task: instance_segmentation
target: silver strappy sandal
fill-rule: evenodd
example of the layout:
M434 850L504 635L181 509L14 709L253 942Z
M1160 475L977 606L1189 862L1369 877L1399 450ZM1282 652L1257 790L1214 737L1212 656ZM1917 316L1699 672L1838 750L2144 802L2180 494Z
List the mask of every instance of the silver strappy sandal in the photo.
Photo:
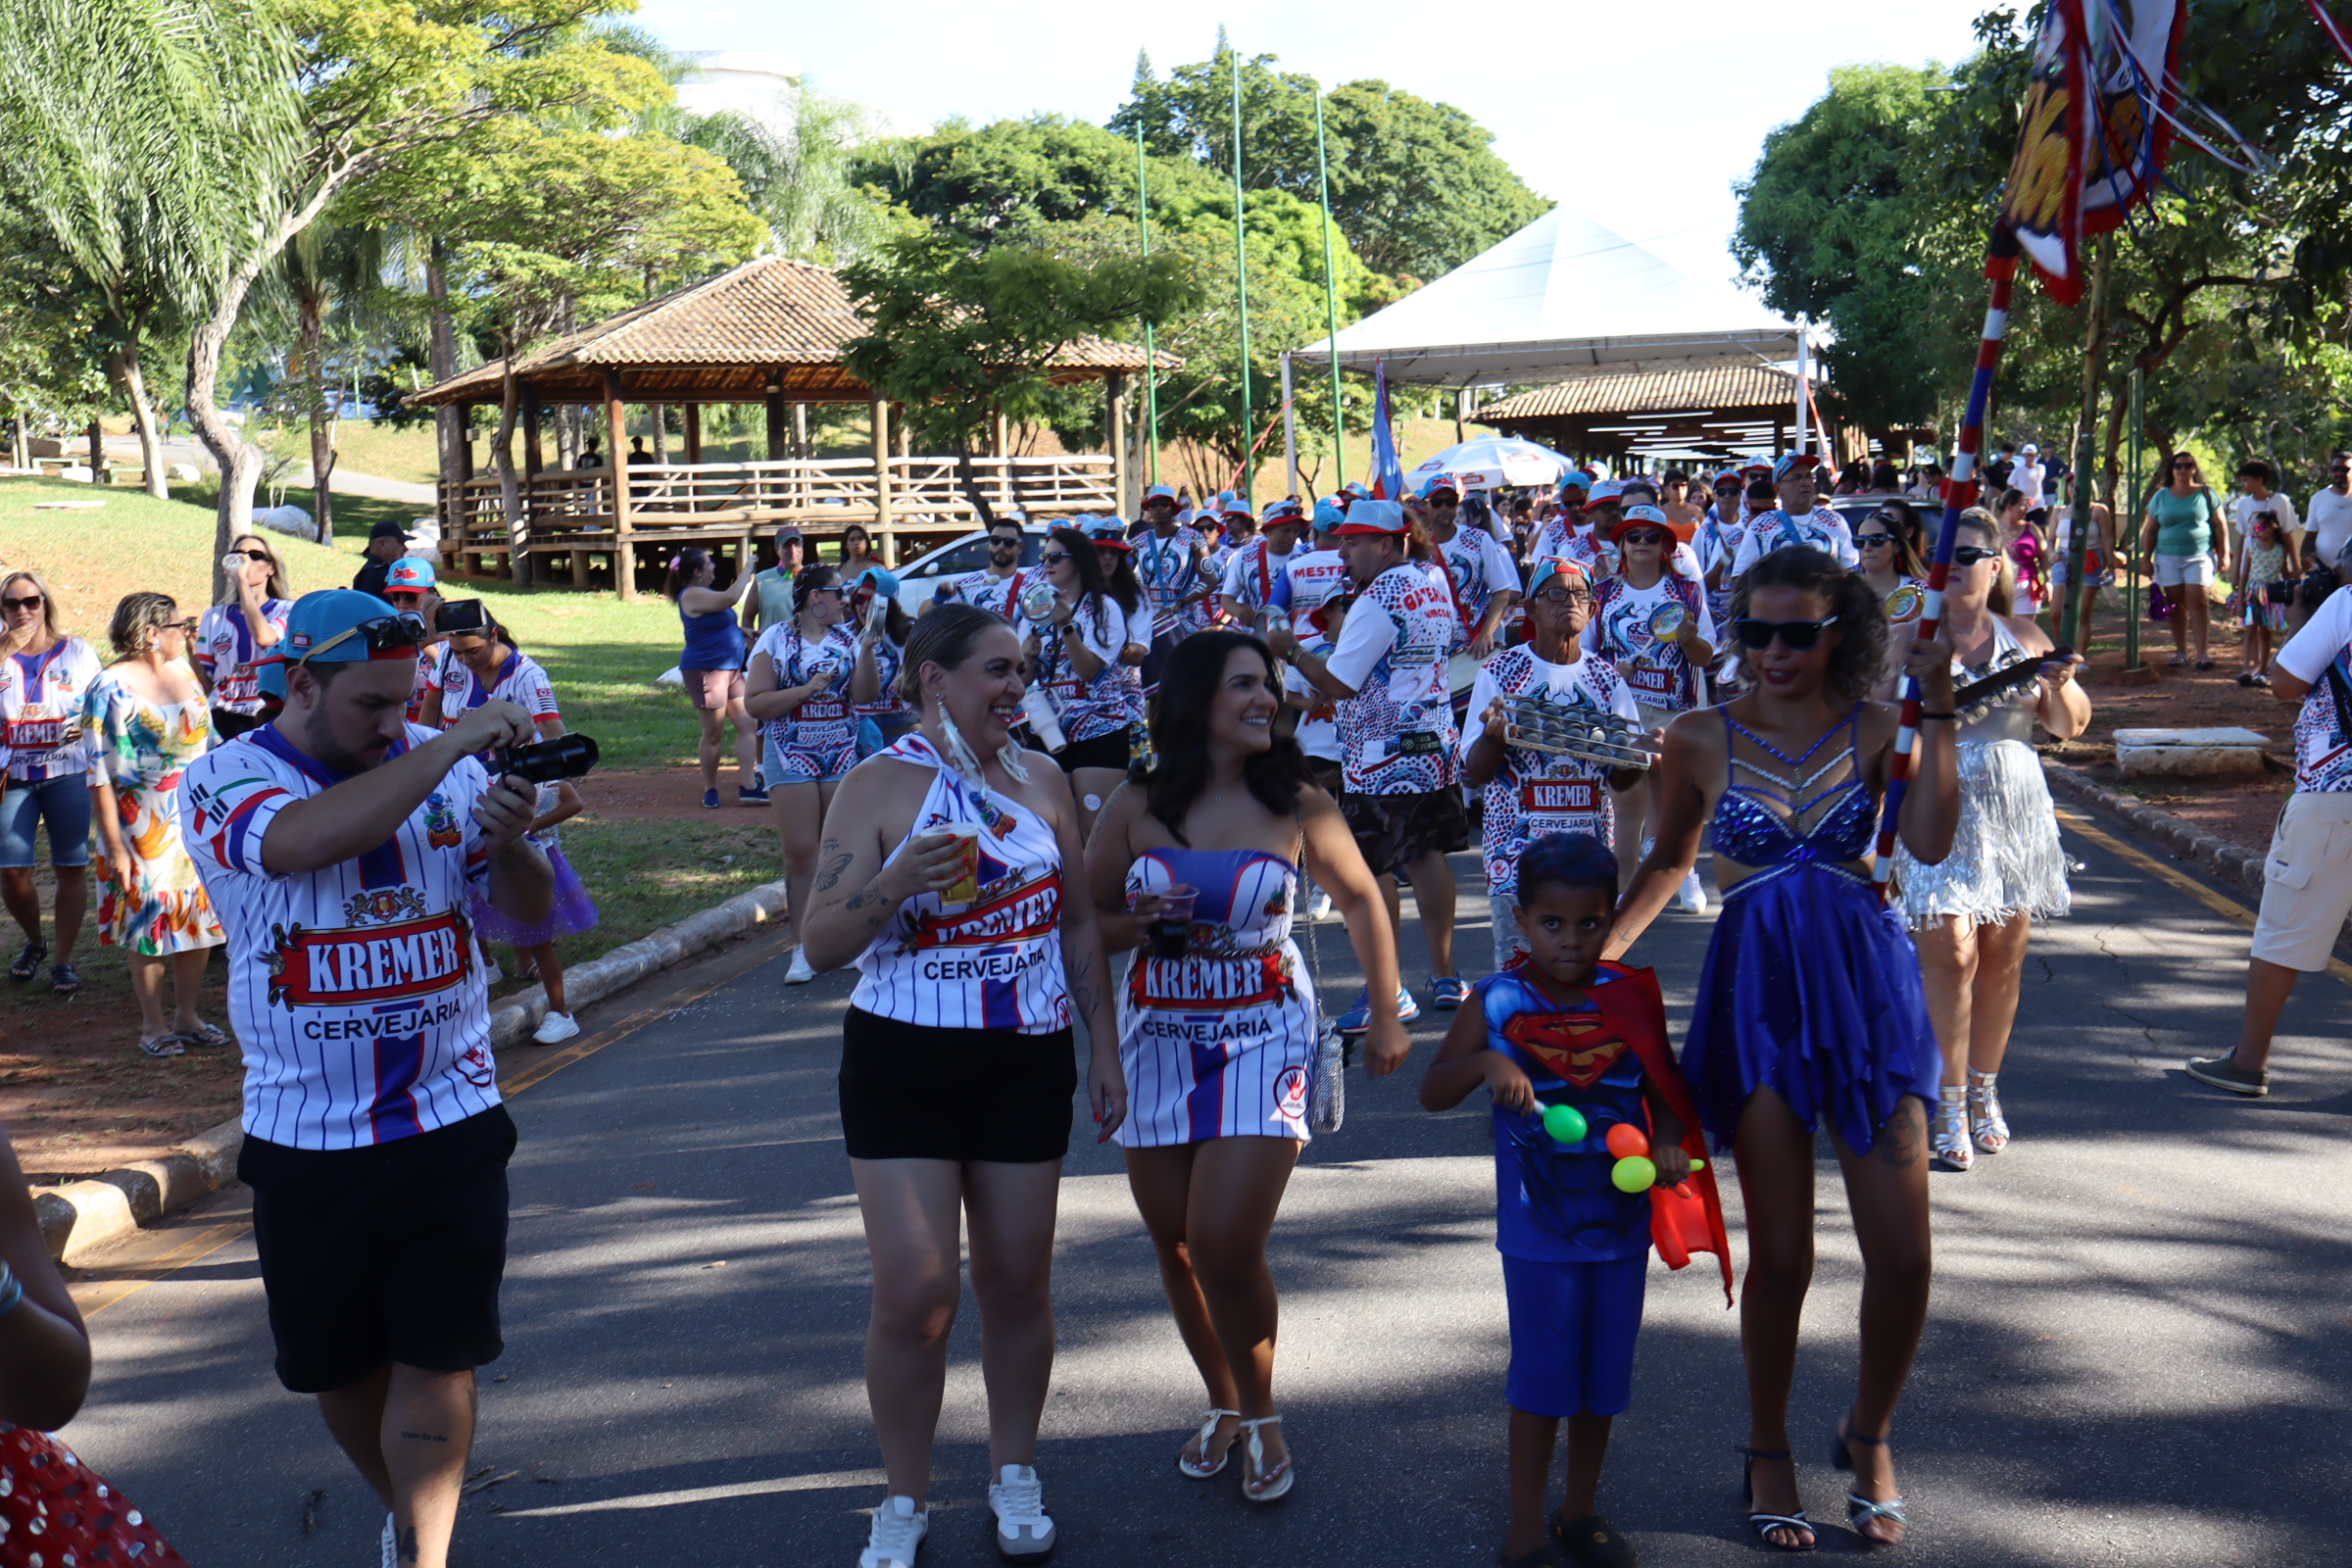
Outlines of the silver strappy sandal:
M1189 1478L1200 1480L1210 1479L1221 1473L1226 1466L1234 1445L1230 1441L1213 1465L1203 1466L1189 1462L1181 1448L1176 1458L1176 1468ZM1243 1418L1238 1410L1211 1408L1193 1442L1203 1458L1223 1417L1232 1417L1238 1421Z
M1296 1466L1292 1457L1286 1454L1280 1476L1271 1483L1263 1483L1265 1451L1260 1432L1263 1426L1281 1424L1282 1416L1275 1416L1243 1420L1241 1424L1248 1434L1245 1451L1246 1455L1242 1491L1247 1499L1256 1503L1270 1503L1288 1495L1296 1480ZM1261 1485L1253 1487L1250 1480L1253 1475L1261 1479Z
M1971 1067L1968 1071L1967 1101L1975 1147L1984 1154L1994 1154L2003 1151L2011 1141L2011 1134L2003 1112L1996 1086L1997 1073L1982 1073Z

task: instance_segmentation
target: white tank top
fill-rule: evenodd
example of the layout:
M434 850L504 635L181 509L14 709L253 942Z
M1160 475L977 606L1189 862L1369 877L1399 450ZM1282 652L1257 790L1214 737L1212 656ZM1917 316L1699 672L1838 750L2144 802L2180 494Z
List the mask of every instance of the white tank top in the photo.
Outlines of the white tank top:
M882 1017L926 1027L1006 1030L1041 1035L1070 1027L1072 1016L1060 948L1061 863L1058 842L1050 824L1007 796L976 789L946 765L918 730L878 755L936 770L907 839L934 833L947 823L969 822L982 826L977 902L945 906L939 893L925 892L906 901L860 956L853 1005ZM886 866L905 851L905 840L884 862Z

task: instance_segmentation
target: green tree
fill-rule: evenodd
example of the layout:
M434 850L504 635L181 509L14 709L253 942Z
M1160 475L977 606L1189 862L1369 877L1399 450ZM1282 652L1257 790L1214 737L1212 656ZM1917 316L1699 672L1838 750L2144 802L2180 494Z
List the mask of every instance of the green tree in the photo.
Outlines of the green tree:
M881 396L904 404L929 434L953 444L963 490L985 524L995 516L971 464L975 449L999 413L1014 420L1033 420L1045 412L1051 387L1050 369L1057 351L1082 336L1118 330L1139 318L1166 318L1193 307L1197 288L1175 257L1070 259L1041 245L1012 243L976 251L960 237L935 224L910 224L871 255L842 270L842 279L869 328L844 350L846 368Z
M1326 98L1325 128L1334 216L1357 256L1374 271L1426 280L1450 270L1539 218L1551 205L1530 189L1492 149L1493 136L1467 113L1369 79L1340 84ZM1131 96L1110 120L1110 128L1131 139L1140 124L1149 149L1168 159L1183 159L1231 179L1234 54L1221 34L1211 60L1176 68L1161 81L1140 58ZM1314 121L1315 79L1277 70L1277 57L1265 54L1241 62L1243 181L1250 188L1282 190L1312 204L1319 196Z
M862 152L859 172L886 200L981 245L1005 236L1027 236L1041 224L1076 222L1101 214L1134 221L1137 210L1137 156L1133 141L1087 122L1044 115L976 126L952 119L929 134L875 144ZM1162 202L1181 196L1213 196L1226 191L1230 218L1230 187L1188 158L1151 157L1148 173L1155 216Z

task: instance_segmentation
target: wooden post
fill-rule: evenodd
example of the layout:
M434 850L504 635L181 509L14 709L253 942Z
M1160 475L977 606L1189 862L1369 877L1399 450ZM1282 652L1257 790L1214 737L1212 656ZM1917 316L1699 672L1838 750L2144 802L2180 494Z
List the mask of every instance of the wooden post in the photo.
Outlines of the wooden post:
M702 451L702 427L701 405L697 403L688 403L683 406L685 451L685 461L690 465L698 465L703 462Z
M1126 406L1124 378L1121 373L1113 371L1105 376L1106 417L1106 442L1110 456L1113 498L1112 507L1120 515L1134 515L1128 505L1129 466L1125 437Z
M610 472L614 540L613 551L613 572L617 596L621 603L635 603L634 559L629 499L629 470L620 371L616 367L607 367L604 372L604 387L609 437Z
M103 437L101 422L94 417L88 425L87 434L89 456L90 482L94 485L105 482L103 477L104 467Z
M892 514L889 435L890 418L889 403L875 399L870 405L871 432L871 453L875 473L875 533L886 561L897 560L895 529Z
M770 461L779 461L798 453L786 449L786 406L780 394L780 379L771 377L764 395L765 430L765 456ZM794 411L797 420L799 406L795 404Z
M792 450L790 455L796 459L807 460L811 457L808 429L808 406L805 403L795 403L792 407Z
M1013 504L1013 490L1010 478L1008 421L1001 407L993 414L991 436L991 456L997 460L998 507L1008 512Z
M523 473L517 496L518 516L508 518L510 574L517 585L535 581L535 561L530 548L534 521L534 486L544 466L540 427L541 406L536 397L526 391L521 398L519 412L523 436Z

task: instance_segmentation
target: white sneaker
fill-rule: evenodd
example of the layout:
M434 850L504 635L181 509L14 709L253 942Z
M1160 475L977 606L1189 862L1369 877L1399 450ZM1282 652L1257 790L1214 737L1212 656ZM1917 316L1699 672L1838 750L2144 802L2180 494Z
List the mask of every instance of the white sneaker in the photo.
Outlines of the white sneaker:
M1708 906L1707 900L1695 868L1686 876L1679 893L1680 906L1684 911L1695 914L1704 914Z
M1001 1556L1010 1562L1039 1562L1054 1550L1055 1536L1054 1522L1043 1512L1042 1486L1032 1466L1007 1464L1002 1468L1001 1480L990 1487L989 1501L997 1520L997 1548Z
M396 1516L388 1512L381 1538L381 1568L398 1568L397 1555Z
M1309 923L1318 923L1330 917L1334 906L1330 894L1318 890L1309 906L1306 917Z
M784 983L796 985L811 982L817 974L807 961L804 950L796 946Z
M497 960L486 960L483 969L484 982L486 986L494 986L504 981L505 976L502 965Z
M868 1545L859 1557L858 1568L914 1568L919 1548L928 1532L928 1511L916 1511L911 1497L892 1495L873 1514Z
M541 1045L551 1045L575 1038L582 1032L571 1014L549 1011L533 1034L534 1041Z

